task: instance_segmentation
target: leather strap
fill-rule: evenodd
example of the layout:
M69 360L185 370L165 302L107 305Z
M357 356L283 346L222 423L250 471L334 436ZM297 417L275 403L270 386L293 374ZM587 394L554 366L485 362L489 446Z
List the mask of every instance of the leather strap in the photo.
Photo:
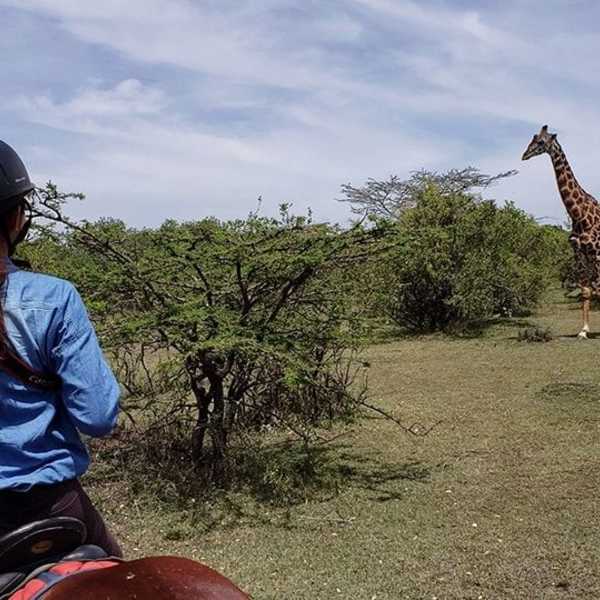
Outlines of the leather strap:
M47 391L56 391L60 389L61 383L60 377L56 375L35 371L11 350L7 348L7 352L4 356L0 355L0 369L28 386Z

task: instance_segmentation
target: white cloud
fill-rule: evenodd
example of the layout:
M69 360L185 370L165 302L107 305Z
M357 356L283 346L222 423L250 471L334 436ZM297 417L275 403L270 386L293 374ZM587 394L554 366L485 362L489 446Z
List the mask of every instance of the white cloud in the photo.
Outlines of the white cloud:
M117 137L123 135L122 121L130 121L140 117L159 115L167 104L165 96L161 90L148 87L133 78L119 82L116 86L106 89L95 86L83 89L69 100L61 104L57 103L47 95L28 96L24 95L6 101L4 109L12 109L30 121L69 131L101 136L112 135Z
M335 3L233 0L205 3L188 0L106 0L102 3L71 0L0 0L0 6L29 12L32 19L43 17L44 31L67 36L99 56L95 71L71 88L42 90L29 86L3 106L22 121L76 136L77 148L64 147L59 160L40 143L30 144L36 168L70 189L88 191L91 199L104 197L114 214L156 222L176 212L178 216L242 214L253 208L258 194L266 195L268 207L292 198L301 207L310 204L327 219L343 215L345 209L333 201L341 184L427 167L441 169L473 164L491 172L520 167L521 175L496 187L495 196L510 195L535 213L563 215L548 164L520 163L520 156L532 133L544 122L557 129L582 183L589 182L590 191L600 184L595 167L600 157L600 114L595 101L599 86L590 76L600 44L581 19L568 31L562 26L566 12L559 1L533 12L527 2L509 0L497 8L446 1L341 0Z
M46 14L58 19L63 28L84 41L108 46L133 59L147 63L168 64L233 80L265 83L271 85L294 88L319 86L323 82L314 69L322 58L320 54L315 55L311 45L292 47L288 46L290 30L278 30L277 24L263 17L271 4L276 7L296 4L292 2L263 2L256 4L247 0L233 3L223 2L220 10L210 10L210 6L185 0L172 0L167 3L160 0L131 0L126 3L116 0L98 3L69 0L1 0L0 5L9 5ZM356 36L358 25L353 30L351 21L342 15L339 30L343 36ZM334 22L318 20L317 35L326 39L334 27Z
M352 118L331 120L326 113L299 107L289 113L302 125L243 137L219 135L203 132L201 127L190 127L155 114L153 97L164 101L163 95L151 88L127 81L108 89L81 90L78 95L61 103L47 96L19 100L12 108L23 117L48 127L85 136L89 145L58 165L51 154L36 151L33 164L39 180L52 179L65 189L86 192L96 204L81 207L82 212L92 211L96 217L106 213L107 209L115 216L135 221L141 219L155 224L168 217L189 218L211 214L239 216L254 208L258 195L265 197L265 210L272 214L280 202L292 201L300 212L310 206L320 218L334 220L347 212L335 200L340 184L357 177L361 180L371 176L387 177L394 168L411 169L415 164L432 166L448 152L461 150L458 144L431 144L417 138L376 130L365 141L364 131ZM393 153L399 141L410 150L398 157ZM139 97L148 97L149 105L139 103ZM127 102L132 104L131 110L122 110Z
M166 104L163 92L157 89L150 89L139 81L134 79L129 79L121 82L113 88L108 90L96 89L83 90L81 94L70 102L67 108L69 112L75 115L93 115L115 117L156 114L160 113Z

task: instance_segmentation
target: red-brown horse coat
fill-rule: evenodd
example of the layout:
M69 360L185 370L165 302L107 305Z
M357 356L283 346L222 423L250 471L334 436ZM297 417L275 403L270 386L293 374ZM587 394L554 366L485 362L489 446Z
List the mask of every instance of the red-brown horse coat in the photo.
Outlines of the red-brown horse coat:
M211 568L189 559L177 557L149 557L141 559L125 562L111 568L80 573L70 576L56 585L44 596L44 600L238 600L249 600L249 597L226 578Z

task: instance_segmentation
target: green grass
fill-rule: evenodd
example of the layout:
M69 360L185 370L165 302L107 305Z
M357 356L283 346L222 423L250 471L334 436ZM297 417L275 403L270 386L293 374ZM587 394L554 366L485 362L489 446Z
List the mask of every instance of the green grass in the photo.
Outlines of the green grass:
M327 486L311 500L278 507L256 494L227 494L208 503L187 500L169 509L145 495L124 494L121 482L101 483L92 473L91 490L130 557L163 553L183 555L201 560L226 574L257 599L496 599L600 598L600 449L600 339L576 340L581 318L576 304L568 303L558 291L537 313L525 321L505 321L488 330L482 338L417 337L375 346L368 351L371 401L411 423L440 424L426 437L407 436L391 423L372 415L343 430L346 434L322 450L321 467L330 470L336 489ZM542 345L518 342L518 330L530 326L551 329L555 339ZM600 314L593 314L592 331L600 331Z

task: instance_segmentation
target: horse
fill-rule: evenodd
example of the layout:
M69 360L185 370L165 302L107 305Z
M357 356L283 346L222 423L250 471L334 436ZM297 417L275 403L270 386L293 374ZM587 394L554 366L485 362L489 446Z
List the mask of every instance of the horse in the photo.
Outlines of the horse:
M69 576L54 586L43 596L44 600L95 600L108 598L115 600L151 599L156 600L249 600L249 597L238 588L228 579L216 571L200 563L186 558L167 556L157 556L123 562L112 568L87 571Z
M81 521L68 517L56 517L28 524L0 538L0 600L98 600L102 599L119 600L149 599L156 600L251 600L248 596L224 576L207 566L187 558L171 556L155 556L132 560L124 560L107 557L105 552L96 546L83 544L87 533Z

